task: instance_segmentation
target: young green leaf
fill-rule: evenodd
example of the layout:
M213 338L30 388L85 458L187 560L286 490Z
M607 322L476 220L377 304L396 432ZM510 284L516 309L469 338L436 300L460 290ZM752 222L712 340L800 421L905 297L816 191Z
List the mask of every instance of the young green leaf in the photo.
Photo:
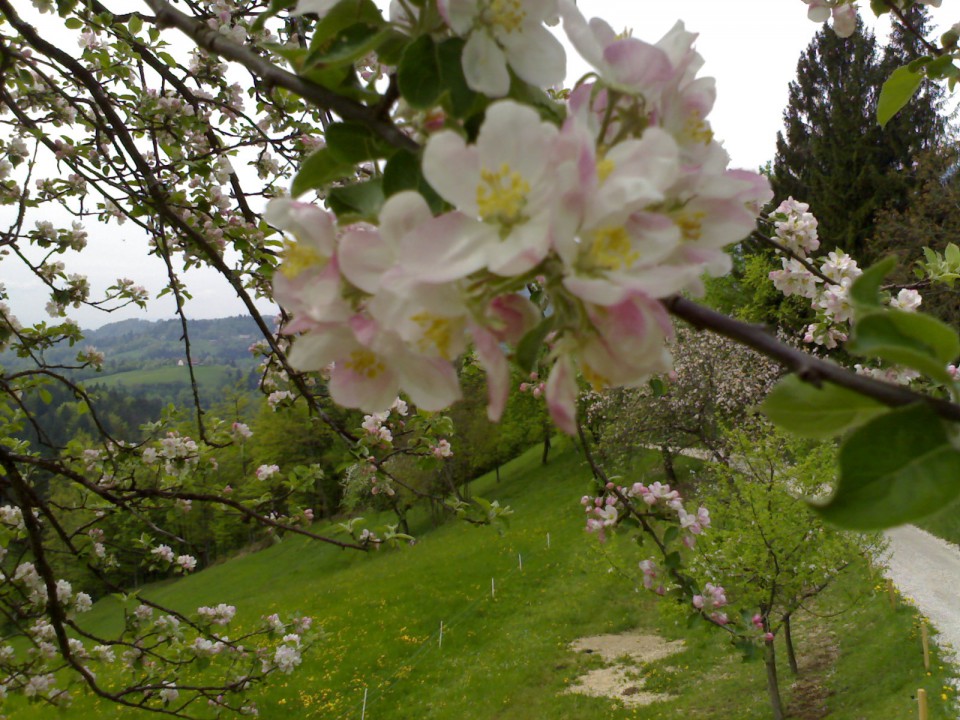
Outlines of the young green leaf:
M924 78L923 74L913 71L907 66L903 66L894 71L884 84L881 90L877 106L877 118L881 127L885 127L900 109L906 105L919 88Z
M319 66L332 66L351 63L375 50L390 34L390 29L363 23L356 23L341 30L328 42L315 50L311 50L304 63L304 72Z
M960 340L954 330L935 318L920 313L897 310L889 310L870 314L858 320L854 327L851 339L845 346L848 351L863 356L874 357L918 370L936 381L946 384L952 383L952 379L946 371L946 365L955 360L960 351Z
M760 406L760 410L773 422L784 429L799 436L820 439L826 439L863 424L878 416L888 412L888 408L873 399L831 383L823 383L819 388L804 382L793 374L781 380Z
M342 223L359 220L376 221L384 201L384 197L381 178L377 178L366 182L331 189L327 196L327 202L330 208Z
M811 502L813 509L830 522L849 529L862 530L878 529L914 521L942 508L960 494L960 453L950 444L942 422L927 405L915 405L887 413L856 430L842 446L839 458L840 474L834 494L828 500Z
M340 162L328 148L321 148L313 153L305 160L296 176L294 177L291 188L291 196L296 197L310 190L321 188L335 180L349 177L353 171L352 163Z
M882 308L880 289L885 278L896 266L898 260L893 256L889 256L866 269L854 282L850 289L850 298L859 309Z
M443 88L440 67L435 43L429 35L424 35L409 45L404 52L398 70L398 84L401 96L415 109L428 109L436 105Z
M370 128L359 123L349 122L333 123L326 129L325 136L327 148L335 159L344 164L350 165L370 160L388 157L396 151L395 147L375 134Z
M459 118L464 118L473 113L478 111L483 107L484 97L468 87L463 71L461 58L465 42L460 38L451 38L437 45L437 54L441 77L441 84L446 93L444 104L453 116Z
M519 342L516 349L515 360L519 367L528 373L534 369L545 337L554 328L556 321L556 316L551 315L543 320L535 327L527 332Z
M432 211L439 214L444 209L444 201L427 182L423 175L419 155L406 150L399 150L386 163L383 173L383 185L385 197L389 197L397 193L407 190L412 190L421 194L427 202Z
M384 26L385 22L381 13L372 0L341 0L325 14L315 27L310 46L310 54L323 52L334 44L338 36L346 29L356 25L362 25L380 28Z

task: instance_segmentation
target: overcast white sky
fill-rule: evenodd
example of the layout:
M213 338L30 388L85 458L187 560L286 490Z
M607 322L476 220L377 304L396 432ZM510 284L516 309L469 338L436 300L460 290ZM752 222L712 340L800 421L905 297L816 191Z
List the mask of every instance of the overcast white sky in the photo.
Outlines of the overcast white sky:
M788 84L794 77L797 61L819 26L806 19L806 6L798 0L580 0L579 4L586 17L601 16L616 29L631 28L635 36L654 43L679 20L699 36L696 46L706 62L700 74L717 79L718 98L710 119L717 139L725 144L734 166L755 169L773 158L776 133L781 129ZM93 287L105 287L119 276L128 276L156 292L162 285L162 265L144 257L144 241L132 235L125 240L113 225L109 228L89 227L91 252L84 253L74 271L89 274ZM198 318L221 317L245 312L226 282L212 274L187 276L196 299L188 305L189 315ZM12 263L0 261L0 279L11 292L13 309L23 323L45 319L43 294L37 280L9 274ZM80 311L76 317L83 327L93 327L125 317L137 316L158 319L173 317L173 304L154 302L146 315L133 310L108 316L94 311ZM861 9L865 20L882 40L890 27L885 17L877 21L867 9ZM589 69L571 51L568 56L568 83L573 81ZM957 20L946 10L933 10L934 22L944 29Z

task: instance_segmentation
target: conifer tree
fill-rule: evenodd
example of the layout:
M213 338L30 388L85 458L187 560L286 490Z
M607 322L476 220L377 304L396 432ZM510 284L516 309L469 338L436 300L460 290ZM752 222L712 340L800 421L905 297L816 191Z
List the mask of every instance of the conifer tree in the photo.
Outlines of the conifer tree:
M826 25L818 32L798 62L797 79L790 84L788 105L784 113L785 130L778 134L772 181L777 203L789 196L808 202L819 221L822 246L827 250L840 248L854 255L865 266L880 257L872 242L877 215L884 208L904 209L915 182L914 168L920 152L939 142L945 131L945 122L939 112L943 92L933 86L927 87L883 130L876 121L876 103L883 83L894 69L921 54L919 39L902 27L895 28L890 45L881 52L873 34L858 21L858 30L851 38L839 38ZM922 6L915 6L907 12L913 26L924 33L928 19Z

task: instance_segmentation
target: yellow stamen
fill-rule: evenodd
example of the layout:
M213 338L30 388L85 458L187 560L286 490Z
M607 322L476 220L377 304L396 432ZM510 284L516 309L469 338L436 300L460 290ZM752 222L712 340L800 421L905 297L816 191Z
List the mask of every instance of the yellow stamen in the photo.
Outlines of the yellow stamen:
M583 378L589 383L594 391L600 391L611 386L609 379L600 374L588 365L581 362L580 367Z
M596 266L610 270L619 270L627 268L634 264L640 257L640 253L632 248L630 237L623 226L605 226L593 231L590 236L591 242L588 253L589 260Z
M451 347L453 336L452 323L450 319L424 311L411 317L411 320L423 329L423 335L417 344L421 351L428 352L433 348L445 360L451 360Z
M615 168L615 163L611 160L607 158L604 158L597 163L597 175L600 182L603 183Z
M695 142L700 142L704 144L709 144L712 140L714 136L712 130L707 122L698 113L694 112L687 118L684 129L684 134Z
M697 240L701 238L702 225L702 221L706 214L700 210L692 213L683 212L677 217L676 222L681 230L684 240Z
M327 259L310 246L305 244L284 240L282 253L283 261L279 269L284 276L292 279L306 270L314 267L321 268L326 265Z
M527 14L523 10L521 0L491 0L485 14L486 23L499 27L507 32L513 32L519 30Z
M504 162L498 172L486 169L481 169L481 181L477 188L477 204L481 218L485 221L493 221L509 226L520 220L522 211L526 203L526 197L530 190L530 186L518 172L511 170L508 164Z
M370 351L366 349L361 349L352 351L349 358L344 364L346 368L369 379L375 378L384 372L386 368L380 360Z

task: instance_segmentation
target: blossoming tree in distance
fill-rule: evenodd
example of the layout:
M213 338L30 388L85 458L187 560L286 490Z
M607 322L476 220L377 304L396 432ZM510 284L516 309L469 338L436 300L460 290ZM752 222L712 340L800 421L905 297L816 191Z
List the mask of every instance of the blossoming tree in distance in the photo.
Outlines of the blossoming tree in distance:
M576 435L580 381L596 389L639 386L671 369L672 316L747 345L794 371L764 403L768 415L793 432L821 437L844 434L836 492L818 508L830 520L859 529L904 522L937 508L960 492L957 386L947 367L960 353L956 332L905 305L886 304L882 265L854 278L849 265L818 270L843 292L794 276L782 284L814 296L827 321L849 323L849 330L822 329L831 342L848 333L847 351L913 370L924 384L917 390L866 377L781 343L764 330L733 320L689 300L702 290L702 277L730 270L729 247L753 232L770 194L765 177L733 167L708 123L716 92L683 22L654 43L618 33L600 18L587 19L572 0L394 0L386 12L370 0L204 0L179 4L147 0L148 11L111 8L99 0L35 0L31 9L0 0L0 103L9 132L0 140L0 196L10 225L0 238L4 264L17 262L49 288L51 321L24 326L15 316L16 298L0 284L0 430L0 600L5 618L28 638L29 650L0 646L0 694L20 693L59 705L70 701L59 670L112 701L181 716L226 710L253 713L242 692L272 672L292 672L309 637L307 619L264 618L254 636L226 635L235 611L224 604L180 614L131 599L122 638L88 638L73 618L91 603L55 572L51 552L67 552L100 578L112 567L111 532L122 516L143 529L137 546L144 567L188 573L197 566L164 514L219 507L280 532L296 532L364 551L386 539L347 522L351 542L322 537L310 530L313 508L296 505L297 492L319 477L315 467L288 472L268 461L249 475L271 492L241 496L213 483L219 450L249 438L249 428L204 417L194 377L195 433L160 422L136 443L113 438L76 373L104 362L94 347L54 364L46 355L82 339L70 307L144 304L146 291L123 277L97 298L87 279L66 267L99 223L127 223L149 237L149 253L161 260L183 329L191 374L186 269L207 265L222 274L262 331L263 385L272 407L301 406L356 451L352 476L387 496L399 483L383 459L398 449L438 463L450 455L449 428L431 415L459 399L458 360L471 351L487 375L489 418L501 417L510 392L510 363L547 377L542 390L555 426ZM595 530L614 525L632 508L640 527L666 522L682 530L658 536L662 550L707 528L710 513L685 510L669 488L610 484L587 504ZM925 78L954 81L958 31L951 30L920 59L894 73L881 98L880 121L890 118ZM51 442L35 408L53 383L93 417L95 441L64 446ZM804 0L817 23L831 15L839 35L853 27L854 5L842 0ZM696 609L716 623L723 589L702 590L686 582ZM566 80L561 37L594 68L586 77ZM326 397L367 414L359 433L339 422ZM283 306L279 334L260 316L255 300L271 296ZM504 510L487 502L472 516L459 499L455 509L477 522ZM908 0L873 0L873 11L900 14ZM96 662L122 661L130 673L97 673ZM76 33L70 48L40 26ZM207 674L203 683L181 679L193 670ZM194 41L186 50L174 27ZM55 501L46 488L63 485Z

